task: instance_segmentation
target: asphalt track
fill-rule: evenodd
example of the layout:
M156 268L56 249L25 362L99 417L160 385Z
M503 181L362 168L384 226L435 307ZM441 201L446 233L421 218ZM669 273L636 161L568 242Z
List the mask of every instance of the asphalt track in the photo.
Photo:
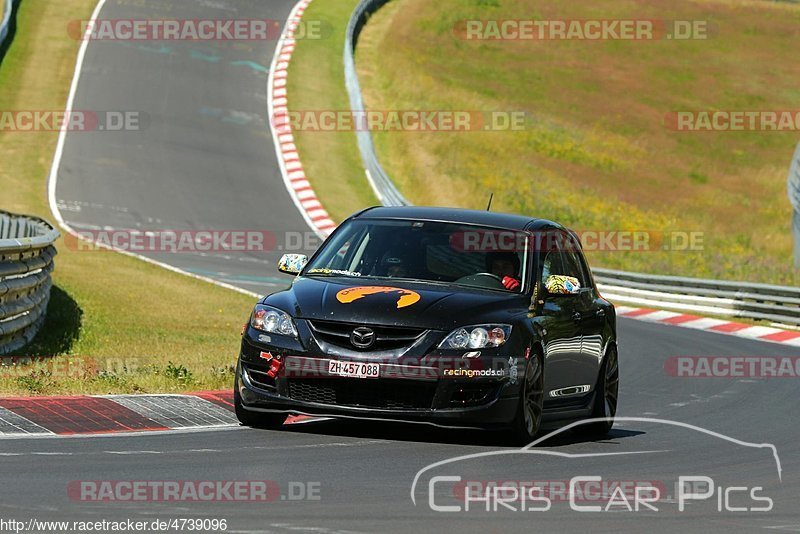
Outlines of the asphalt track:
M796 356L798 351L778 345L620 318L619 325L621 375L620 416L656 418L695 425L745 442L775 444L782 468L780 480L772 454L693 430L655 422L627 421L618 423L611 438L587 442L570 433L545 443L536 450L576 455L614 453L606 456L509 455L469 459L422 474L413 504L410 488L419 469L460 455L505 450L497 435L473 431L446 431L431 427L344 421L313 422L282 431L242 429L102 437L0 440L3 482L0 492L0 518L94 520L198 517L227 519L229 532L325 532L428 531L499 532L508 530L617 532L622 531L800 531L800 433L796 405L799 390L797 378L727 379L675 378L663 371L670 356ZM93 43L88 47L74 109L142 110L150 115L149 127L139 132L68 133L56 190L63 217L73 226L158 229L261 228L277 232L307 232L307 227L284 190L266 124L266 74L237 60L268 66L274 43L205 44L201 51L189 43L172 43L168 52L151 43L142 48L118 43ZM679 512L673 498L659 503L659 511L580 513L556 499L548 512L472 511L459 513L435 512L429 507L427 484L433 474L459 475L465 480L564 480L577 475L598 475L607 480L661 481L669 495L678 476L708 475L723 486L758 486L775 502L772 512L718 512L716 496ZM290 482L319 482L320 500L261 502L84 502L72 500L66 491L71 480L265 480L275 481L285 495ZM240 0L147 2L107 2L100 18L152 17L205 18L222 16L284 18L293 3ZM261 293L282 285L272 267L277 252L243 260L205 255L154 255L157 259ZM436 502L449 504L454 491L445 484L436 486ZM761 503L739 499L730 504L753 506ZM215 62L198 58L212 53L221 58ZM239 122L222 120L235 115Z
M267 77L276 39L246 41L92 41L87 49L72 109L94 111L102 119L106 112L132 112L139 121L130 128L112 131L108 128L66 134L54 198L65 221L77 231L120 230L123 237L126 231L200 230L264 232L275 237L275 249L228 252L223 248L207 251L184 246L181 253L164 252L158 246L135 252L195 274L210 277L261 294L286 286L288 279L274 270L283 246L297 253L298 236L310 231L283 185L267 120ZM294 4L291 0L136 1L110 0L104 4L98 19L265 19L284 22Z

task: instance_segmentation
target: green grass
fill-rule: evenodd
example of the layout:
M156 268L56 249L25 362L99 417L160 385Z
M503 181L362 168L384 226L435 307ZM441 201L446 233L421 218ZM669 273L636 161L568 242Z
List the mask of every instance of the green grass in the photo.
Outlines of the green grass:
M346 111L350 109L348 96L344 85L343 62L344 31L351 12L358 2L354 0L343 0L337 1L315 0L304 13L304 20L321 21L333 30L321 39L299 40L289 67L288 80L288 99L290 111ZM295 143L302 155L304 170L316 192L334 220L340 222L356 210L379 203L367 182L356 143L355 133L349 131L294 131Z
M704 232L703 251L589 252L592 265L638 271L796 284L800 278L791 265L790 207L785 192L786 173L798 132L685 133L672 131L663 126L666 113L681 110L798 110L797 80L800 68L793 58L794 29L800 19L800 6L752 0L710 0L647 4L604 1L581 4L532 0L515 2L471 0L393 0L372 17L358 42L357 66L368 109L525 111L529 118L524 131L451 133L374 132L379 159L406 196L414 203L484 208L489 191L495 192L494 209L555 219L577 230L679 232ZM453 27L464 19L523 19L527 18L570 19L646 18L712 21L718 32L709 40L638 42L468 42L455 37ZM340 46L334 47L335 63L316 70L310 44L303 42L293 63L294 77L290 81L291 109L328 109L318 100L347 102L341 79ZM335 176L347 176L342 187L355 188L364 175L357 157L341 157L341 153L354 154L355 139L337 133L337 155L323 149L317 134L308 133L300 147L302 160L334 158ZM318 188L323 204L336 213L350 212L369 203L354 195ZM297 105L297 89L309 80L325 94ZM314 0L315 13L345 10L338 1ZM331 178L316 165L309 173L317 185Z
M172 392L232 387L231 367L237 356L240 330L255 299L200 281L183 276L129 257L109 252L81 252L68 249L61 239L53 278L55 283L44 327L31 345L19 351L16 356L44 356L44 363L0 369L0 394L41 394L136 392ZM89 18L96 0L66 0L59 2L20 2L16 36L0 69L0 110L57 110L64 109L79 43L66 36L66 21ZM53 221L46 199L46 181L58 134L0 132L3 164L0 168L0 209L38 215ZM64 362L76 362L71 368Z
M593 265L649 272L796 284L800 279L791 265L790 207L785 192L786 175L798 132L684 133L664 128L664 115L676 110L798 110L796 83L800 70L790 51L800 6L759 2L685 1L644 5L607 0L581 4L535 0L508 2L394 0L372 18L359 42L358 67L368 109L524 110L531 118L523 131L454 133L380 132L374 135L380 160L412 202L482 208L489 191L495 191L495 209L556 219L578 230L704 231L705 250L692 252L590 252ZM640 42L530 41L461 41L452 30L457 21L468 19L522 19L534 16L550 19L705 19L717 26L719 32L709 40Z

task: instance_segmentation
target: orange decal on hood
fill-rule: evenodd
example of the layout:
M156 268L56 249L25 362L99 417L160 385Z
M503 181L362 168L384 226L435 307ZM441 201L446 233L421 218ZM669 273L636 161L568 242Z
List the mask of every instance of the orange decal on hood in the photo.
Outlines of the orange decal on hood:
M358 286L341 290L335 295L338 301L346 304L361 299L366 296L381 293L398 293L400 296L397 302L397 309L409 306L419 301L421 297L418 293L410 290L385 286Z

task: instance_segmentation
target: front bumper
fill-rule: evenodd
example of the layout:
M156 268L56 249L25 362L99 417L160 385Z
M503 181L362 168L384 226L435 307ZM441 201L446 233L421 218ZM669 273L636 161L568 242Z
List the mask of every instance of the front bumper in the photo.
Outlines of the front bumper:
M518 404L519 384L517 378L523 376L516 358L513 372L509 366L501 376L455 376L442 371L442 358L422 358L411 363L381 361L381 378L347 378L327 374L328 360L340 358L323 355L300 355L295 351L264 345L245 335L236 372L236 385L244 409L253 411L415 422L454 427L474 427L487 428L508 426L514 418ZM264 350L282 361L281 373L274 377L268 376L269 364L260 354ZM463 365L460 355L453 363Z

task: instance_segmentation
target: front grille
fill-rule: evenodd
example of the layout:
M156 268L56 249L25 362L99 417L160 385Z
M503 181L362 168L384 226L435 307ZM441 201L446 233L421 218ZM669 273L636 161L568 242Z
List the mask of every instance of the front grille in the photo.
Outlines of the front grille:
M309 322L315 337L321 341L344 348L361 351L380 351L400 349L413 345L417 340L425 334L426 330L422 329L399 327L375 326L367 326L375 332L375 341L372 346L364 349L354 346L350 340L351 334L355 328L366 326L362 324L344 323L329 321L314 320Z
M294 400L335 405L400 410L415 410L430 409L436 389L436 382L426 383L404 380L359 379L332 378L328 379L289 379L289 396Z
M251 383L257 387L264 389L271 390L275 390L275 380L267 375L266 369L265 371L250 365L244 364L244 368L249 376Z

